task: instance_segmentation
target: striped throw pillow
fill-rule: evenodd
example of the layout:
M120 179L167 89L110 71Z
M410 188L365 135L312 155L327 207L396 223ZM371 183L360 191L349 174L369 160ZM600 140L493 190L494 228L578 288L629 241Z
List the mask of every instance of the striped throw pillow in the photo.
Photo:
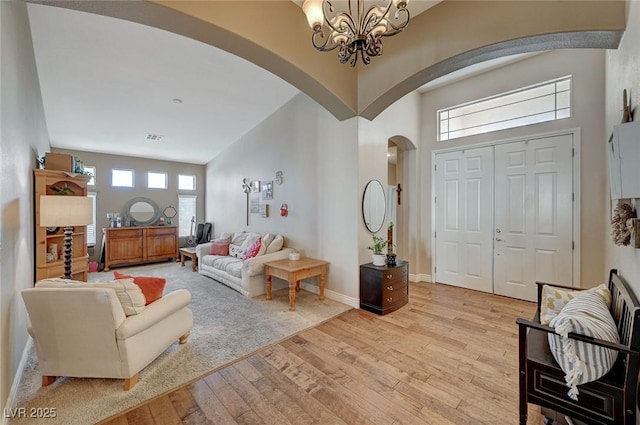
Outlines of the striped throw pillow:
M618 355L617 351L568 338L568 333L572 332L612 342L619 343L619 337L616 325L605 302L594 292L588 291L577 295L569 301L557 316L551 320L549 325L554 328L557 334L549 334L550 351L564 372L567 386L571 388L568 393L570 398L577 400L578 392L577 385L582 384L596 380L605 375L613 366Z

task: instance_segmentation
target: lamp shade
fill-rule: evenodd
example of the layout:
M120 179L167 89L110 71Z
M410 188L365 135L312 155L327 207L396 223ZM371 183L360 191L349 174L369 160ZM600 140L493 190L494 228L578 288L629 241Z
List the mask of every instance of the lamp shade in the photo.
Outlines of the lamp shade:
M307 17L308 22L311 28L315 28L317 26L322 26L324 21L324 17L322 7L322 0L305 0L302 7L304 12Z
M40 226L47 227L81 226L88 225L93 223L93 203L91 198L83 196L46 195L40 196L40 207L39 222Z

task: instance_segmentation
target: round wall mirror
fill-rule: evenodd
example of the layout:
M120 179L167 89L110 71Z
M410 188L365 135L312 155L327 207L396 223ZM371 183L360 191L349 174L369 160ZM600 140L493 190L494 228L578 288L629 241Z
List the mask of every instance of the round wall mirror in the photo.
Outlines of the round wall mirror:
M159 219L160 215L159 207L157 205L153 200L142 197L134 198L128 201L124 208L124 216L129 219L130 224L133 226L139 226L152 225Z
M362 205L362 212L365 225L370 232L375 233L381 229L385 219L386 207L385 194L382 184L377 180L372 180L367 183L364 191Z

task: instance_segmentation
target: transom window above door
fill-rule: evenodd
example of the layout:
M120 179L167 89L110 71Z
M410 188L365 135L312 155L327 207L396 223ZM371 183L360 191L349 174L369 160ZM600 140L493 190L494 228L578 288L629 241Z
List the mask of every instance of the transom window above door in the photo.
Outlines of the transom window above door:
M441 142L461 137L480 134L538 123L557 120L571 117L571 75L567 76L462 104L437 111L438 133L438 141Z

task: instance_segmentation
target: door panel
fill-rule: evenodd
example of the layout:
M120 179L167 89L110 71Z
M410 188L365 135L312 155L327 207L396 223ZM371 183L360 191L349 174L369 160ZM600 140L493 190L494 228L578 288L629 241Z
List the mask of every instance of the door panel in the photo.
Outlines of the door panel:
M461 151L437 154L435 158L436 164L436 271L434 281L492 293L493 271L493 147L485 147Z
M534 140L504 144L495 146L495 275L494 288L496 294L533 301L537 300L536 280L567 285L572 285L573 171L572 151L573 135L563 135Z

